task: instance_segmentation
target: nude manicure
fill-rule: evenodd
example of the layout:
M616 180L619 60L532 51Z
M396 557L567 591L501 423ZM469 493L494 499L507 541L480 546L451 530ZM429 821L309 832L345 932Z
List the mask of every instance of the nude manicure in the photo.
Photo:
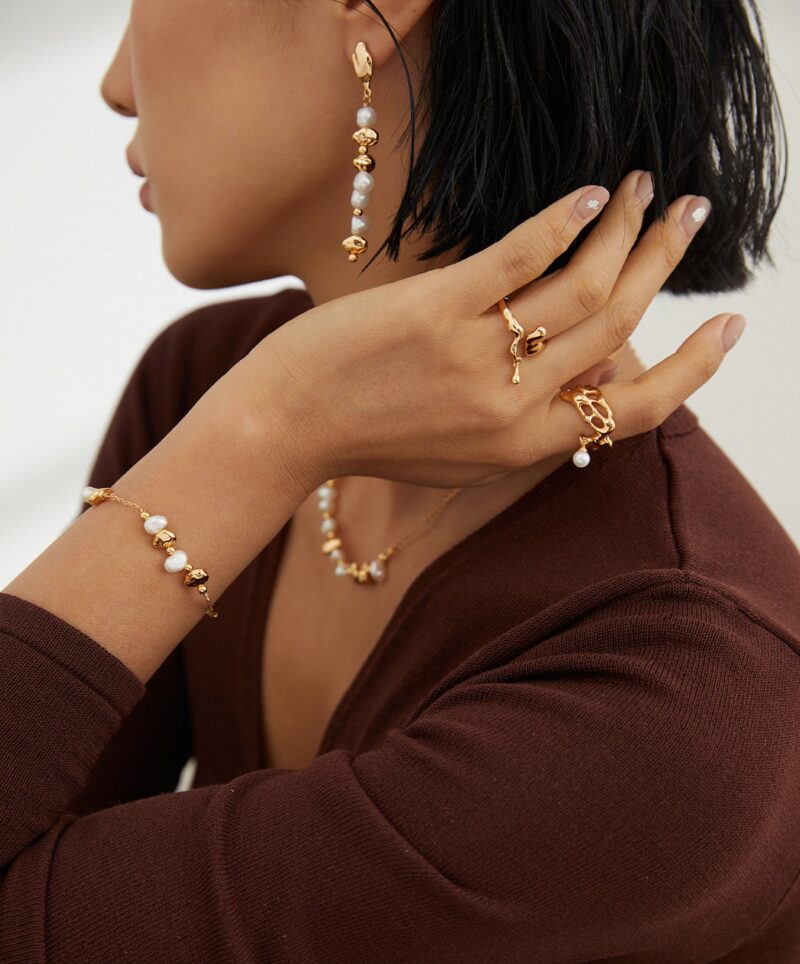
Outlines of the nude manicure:
M636 194L641 203L642 207L647 207L654 197L652 176L651 172L645 171L640 174L635 188Z
M740 314L735 314L730 317L725 326L722 333L722 345L725 352L729 351L738 340L744 329L746 320L744 316Z
M688 236L692 237L705 222L711 207L711 203L708 198L701 196L695 196L688 204L681 219L682 225L684 230Z
M600 187L592 187L583 193L576 204L576 212L579 218L588 220L600 211L609 199L610 194L606 188Z

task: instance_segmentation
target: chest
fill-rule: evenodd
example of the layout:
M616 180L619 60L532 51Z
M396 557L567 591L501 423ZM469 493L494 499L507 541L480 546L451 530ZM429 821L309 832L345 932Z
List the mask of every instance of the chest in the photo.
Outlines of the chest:
M262 642L261 685L263 739L268 767L302 768L314 760L333 713L378 642L408 583L398 571L382 584L357 585L348 577L335 576L332 562L320 552L319 540L295 521L290 528L275 579Z

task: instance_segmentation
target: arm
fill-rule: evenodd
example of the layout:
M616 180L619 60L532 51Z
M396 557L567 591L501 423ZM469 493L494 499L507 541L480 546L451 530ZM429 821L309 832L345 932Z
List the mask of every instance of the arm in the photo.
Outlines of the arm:
M181 642L166 658L147 682L144 694L103 750L81 793L69 805L70 813L83 814L117 803L174 790L182 767L192 754L192 731ZM137 362L120 396L86 479L86 484L100 487L118 478L148 452L180 418L182 401L158 383L158 375L166 354L172 366L178 366L181 356L179 348L189 340L183 334L199 312L193 312L167 327L152 340ZM87 503L81 501L78 514L91 509ZM187 373L181 370L181 384L185 387Z
M248 355L210 388L172 430L121 475L96 482L114 488L117 494L167 516L178 545L187 551L191 562L210 571L209 594L214 601L271 539L313 487L293 473L289 463L292 414L287 408L280 374L267 355L258 366L259 397L266 407L257 413L249 402L248 376L241 377ZM133 509L106 502L83 512L72 525L3 590L55 614L96 640L145 683L206 611L200 596L182 586L180 577L163 571L164 554L153 550Z
M392 961L396 964L513 962L642 958L658 948L660 960L712 959L750 934L778 901L797 869L797 770L790 765L800 732L798 655L718 594L685 582L627 576L607 588L608 606L563 627L552 609L515 628L441 682L404 726L391 730L380 747L358 754L335 748L301 770L273 769L249 773L225 784L123 804L80 819L65 815L9 862L0 895L0 959L11 962L201 961L316 962ZM76 635L70 641L75 670L64 669L62 679L112 721L136 693L135 681L110 657L96 660L94 676L82 679L95 644ZM89 751L81 739L73 749L76 766ZM55 788L63 766L47 776Z
M0 653L3 663L0 738L0 866L5 865L57 820L80 793L89 797L77 801L78 812L117 801L110 787L93 798L88 779L93 767L104 768L99 756L145 694L145 685L205 612L203 600L162 569L163 555L152 548L133 509L105 502L79 515L69 528L0 593ZM214 601L273 536L307 494L306 483L292 473L287 456L293 412L286 402L292 396L264 344L256 371L245 356L207 390L181 420L120 477L103 482L155 512L164 512L193 563L209 567ZM258 376L258 398L269 404L264 413L251 404ZM218 622L224 645L224 610ZM134 786L117 798L137 794Z

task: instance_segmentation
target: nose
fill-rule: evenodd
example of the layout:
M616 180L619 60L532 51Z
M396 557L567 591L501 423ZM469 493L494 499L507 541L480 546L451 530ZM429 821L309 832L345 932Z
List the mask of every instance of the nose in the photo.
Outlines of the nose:
M128 24L112 61L103 78L100 87L100 92L103 99L112 110L124 116L137 116L131 73L129 41L129 28Z

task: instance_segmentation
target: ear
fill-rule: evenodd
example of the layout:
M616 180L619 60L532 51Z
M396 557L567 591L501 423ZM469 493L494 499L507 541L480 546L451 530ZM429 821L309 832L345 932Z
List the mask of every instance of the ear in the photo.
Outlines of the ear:
M369 50L374 67L379 67L398 52L383 19L363 0L338 0L336 14L342 21L342 31L347 47L345 54L350 57L359 41L363 41ZM433 0L374 0L375 5L388 23L396 37L399 44L403 44L428 11Z

